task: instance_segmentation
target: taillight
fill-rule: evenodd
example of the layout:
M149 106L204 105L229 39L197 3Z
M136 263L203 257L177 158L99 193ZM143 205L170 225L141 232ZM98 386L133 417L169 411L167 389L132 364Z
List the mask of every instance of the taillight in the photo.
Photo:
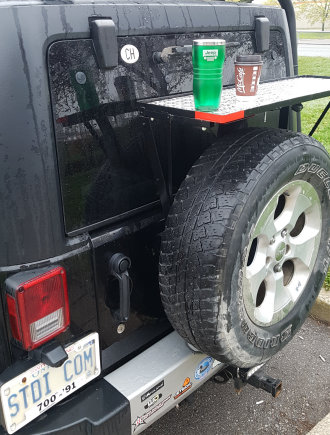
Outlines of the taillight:
M66 275L65 270L61 267L55 267L19 273L11 277L6 280L6 294L9 319L13 337L16 341L20 342L23 348L27 350L33 349L64 331L68 326L70 321L69 316L69 308Z

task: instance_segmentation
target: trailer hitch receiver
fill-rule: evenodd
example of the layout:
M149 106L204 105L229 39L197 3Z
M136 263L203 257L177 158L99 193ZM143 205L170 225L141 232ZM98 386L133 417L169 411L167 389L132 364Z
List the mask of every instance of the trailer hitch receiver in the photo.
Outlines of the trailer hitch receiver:
M268 376L262 372L257 372L250 377L245 381L256 388L260 388L266 391L267 392L271 393L274 398L278 397L278 396L281 392L282 388L282 384L281 380L272 378L273 377Z
M249 384L256 388L260 388L269 393L275 398L281 393L282 389L282 381L278 379L275 379L259 371L263 364L259 365L250 369L242 369L232 366L228 366L214 377L214 381L218 383L225 383L233 378L235 390L239 395L243 387L247 384Z

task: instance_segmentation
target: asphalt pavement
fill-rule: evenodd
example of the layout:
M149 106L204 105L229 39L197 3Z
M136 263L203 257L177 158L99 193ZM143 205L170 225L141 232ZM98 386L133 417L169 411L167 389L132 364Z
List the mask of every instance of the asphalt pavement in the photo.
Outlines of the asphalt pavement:
M270 394L247 385L238 396L235 392L232 381L224 385L220 385L211 380L181 403L179 407L168 413L143 432L144 435L232 435L240 434L253 435L261 434L275 435L305 435L330 411L330 326L320 323L310 317L298 333L286 347L266 364L264 370L268 375L283 380L283 391L276 400Z
M317 57L329 57L330 59L330 43L327 41L323 41L323 43L303 43L299 42L298 45L298 55L300 56Z

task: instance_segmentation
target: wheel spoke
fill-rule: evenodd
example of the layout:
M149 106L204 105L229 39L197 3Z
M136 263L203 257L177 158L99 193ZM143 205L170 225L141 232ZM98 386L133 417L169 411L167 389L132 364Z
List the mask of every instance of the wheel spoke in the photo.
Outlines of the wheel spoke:
M274 215L272 214L270 214L262 229L261 234L265 235L267 237L268 241L270 241L276 232L276 228L274 220Z
M294 228L297 221L300 215L306 211L312 205L312 201L308 197L301 193L296 194L298 195L292 195L291 197L287 197L286 203L283 211L280 216L276 219L275 224L278 231L284 228L287 228L289 232Z
M314 234L306 239L302 233L299 237L290 238L290 250L287 256L288 259L299 259L309 269L314 250L315 244L315 234Z
M298 287L294 287L292 284L290 284L286 286L283 286L281 291L290 297L291 301L294 302L297 300L300 294L300 284Z
M249 282L251 294L252 294L253 301L254 305L256 302L257 294L260 286L263 280L266 278L267 272L265 261L254 261L250 266L246 268L246 276Z
M283 273L278 273L275 275L270 273L266 282L266 291L264 299L260 306L255 308L255 317L261 322L266 323L270 323L273 318L275 310L275 299L276 293L282 289L283 285Z
M264 211L261 217L258 222L254 232L254 237L261 236L259 235L266 236L266 237L268 241L272 239L272 238L276 232L276 228L274 222L274 207L277 201L273 200L267 207Z

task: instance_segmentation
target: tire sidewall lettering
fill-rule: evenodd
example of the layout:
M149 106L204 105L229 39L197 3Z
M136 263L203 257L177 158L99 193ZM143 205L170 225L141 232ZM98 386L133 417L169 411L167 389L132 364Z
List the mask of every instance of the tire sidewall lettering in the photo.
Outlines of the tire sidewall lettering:
M261 349L274 348L278 346L286 341L291 337L292 333L292 323L288 326L280 333L274 336L268 338L260 337L257 332L252 330L244 319L241 323L241 329L246 336L247 340L256 347Z
M305 172L312 174L316 174L322 181L326 189L329 200L330 200L330 177L328 171L321 166L321 165L314 162L311 163L304 163L300 165L299 166L294 174L294 176L295 176L307 173Z

